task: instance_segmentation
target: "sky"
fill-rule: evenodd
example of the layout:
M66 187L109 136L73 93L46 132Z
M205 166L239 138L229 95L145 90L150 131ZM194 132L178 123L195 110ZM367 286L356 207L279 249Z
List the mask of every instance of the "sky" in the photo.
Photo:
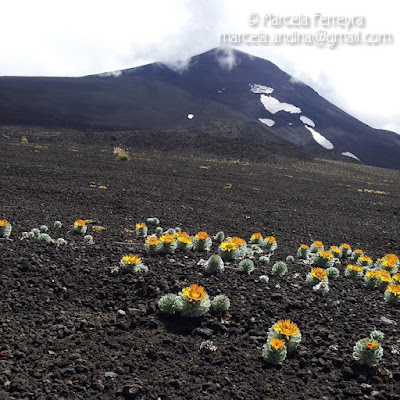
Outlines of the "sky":
M0 7L2 18L0 26L0 76L79 76L123 69L158 61L186 66L185 59L221 45L221 34L259 34L277 35L294 34L312 35L318 32L328 38L334 35L359 35L363 38L376 34L391 35L391 43L378 45L342 44L332 48L300 43L290 44L231 44L237 49L269 60L288 73L312 87L321 95L350 114L375 128L392 130L400 134L400 109L397 96L400 91L400 33L398 29L398 2L394 0L356 3L348 0L337 0L333 2L288 0L275 1L259 0L234 1L230 0L95 0L1 0ZM353 28L343 26L343 16L353 23ZM321 19L330 16L330 24Z

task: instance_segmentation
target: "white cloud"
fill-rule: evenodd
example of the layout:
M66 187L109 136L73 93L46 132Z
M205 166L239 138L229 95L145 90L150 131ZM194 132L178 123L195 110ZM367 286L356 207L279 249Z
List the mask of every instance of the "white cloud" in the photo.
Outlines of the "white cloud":
M187 67L184 60L191 56L208 50L219 45L220 35L224 33L251 33L267 29L249 27L248 15L253 12L286 16L301 15L313 16L316 12L336 16L364 16L368 20L364 32L397 34L394 45L373 47L365 46L339 47L333 50L321 49L314 46L240 46L239 49L270 60L298 80L308 84L330 101L373 127L395 130L400 134L400 117L397 95L400 91L400 80L397 73L400 68L400 38L398 38L397 3L391 0L384 0L362 4L345 0L324 3L319 0L274 2L267 3L263 0L248 0L244 2L234 2L227 0L174 0L164 1L148 0L144 2L139 0L81 0L3 0L0 8L2 16L0 27L0 75L25 75L78 76L119 70L157 61L166 62L181 69ZM229 52L220 58L228 68L235 63ZM274 29L275 33L283 33L282 29Z

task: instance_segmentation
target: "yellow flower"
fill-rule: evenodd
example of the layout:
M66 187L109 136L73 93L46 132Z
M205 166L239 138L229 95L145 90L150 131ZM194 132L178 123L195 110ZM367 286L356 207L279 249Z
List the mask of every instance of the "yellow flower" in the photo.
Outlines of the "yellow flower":
M380 275L380 271L378 270L374 270L372 271L367 271L365 275L366 277L373 278L378 278Z
M395 283L391 283L387 288L388 292L396 296L400 296L400 284Z
M208 233L204 231L201 231L197 233L196 236L197 239L202 240L204 241L208 239L209 237Z
M222 242L220 245L221 249L224 251L233 251L237 250L238 247L237 244L234 243L229 241L230 242Z
M327 251L319 251L318 254L321 258L328 259L329 259L333 258L333 254L331 252Z
M341 247L344 249L348 250L352 247L347 243L342 243Z
M131 254L129 254L122 257L122 261L127 264L133 264L135 265L141 262L142 261L141 257Z
M266 242L272 244L276 242L276 240L274 236L267 236L265 239Z
M363 255L359 257L360 262L372 263L373 262L372 258L366 255Z
M300 248L305 250L308 249L308 245L304 244L302 244L301 243Z
M182 243L189 244L192 242L191 238L188 236L179 236L178 235L177 240Z
M394 254L387 254L379 261L381 262L383 266L390 268L395 268L397 265L399 261L399 258Z
M346 268L353 271L360 272L361 272L363 268L361 267L363 266L357 265L348 264Z
M392 278L394 281L399 282L400 282L400 273L397 273L393 275Z
M385 270L378 270L379 272L379 278L382 282L391 283L393 281L389 272Z
M167 244L171 244L173 243L175 239L174 235L173 235L165 234L167 235L163 235L160 237L160 241Z
M270 341L270 345L272 349L276 351L284 348L286 345L284 341L277 338L272 338Z
M328 276L326 270L322 268L312 268L311 271L311 275L316 278L320 280L323 280L328 278Z
M243 246L246 242L242 238L234 236L235 237L231 237L229 241L232 243L233 243L237 245L237 247L239 247Z
M206 298L207 294L203 287L196 284L192 284L188 287L185 287L182 291L182 295L186 297L187 298L189 302L198 302L203 300Z
M0 227L4 227L8 226L8 220L4 219L1 219L0 222Z
M251 239L258 240L262 239L262 234L259 232L255 232L257 233L253 233L251 237Z
M389 253L384 256L384 259L389 260L387 261L395 263L399 262L399 257L396 255L392 253Z
M186 232L176 232L175 234L177 238L182 237L189 237L188 233Z
M142 228L146 227L146 223L142 222L140 223L136 223L136 228L139 229L144 229Z
M380 346L379 345L378 341L374 340L373 341L366 343L366 348L371 351L372 349L373 351L376 347Z
M77 219L79 220L75 220L74 225L80 227L82 227L86 225L85 221L81 219Z
M154 246L160 244L160 240L155 236L151 236L146 239L146 243L152 246Z
M359 249L356 249L355 252L357 255L362 255L363 254L363 250Z
M333 253L341 253L341 249L337 246L331 246L330 248Z
M300 333L300 331L297 325L289 320L280 320L274 324L273 327L274 330L289 339L290 336L293 336Z
M323 248L324 246L322 241L314 241L313 244L314 247L319 248Z

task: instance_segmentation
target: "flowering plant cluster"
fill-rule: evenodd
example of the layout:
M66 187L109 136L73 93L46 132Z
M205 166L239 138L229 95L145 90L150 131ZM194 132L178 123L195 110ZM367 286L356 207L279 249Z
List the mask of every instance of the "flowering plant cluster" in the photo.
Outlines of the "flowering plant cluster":
M181 292L177 295L172 294L168 294L161 297L158 302L158 306L161 312L172 315L173 314L178 314L184 317L200 317L207 313L210 309L210 307L217 313L224 313L230 308L230 301L228 297L224 295L215 296L211 302L209 296L203 287L197 284L191 284L190 286L183 288Z
M8 220L6 219L0 219L0 238L8 239L11 233L12 227Z
M381 343L384 337L383 333L379 331L374 331L370 333L370 337L359 340L355 345L353 349L353 358L361 364L369 366L374 366L379 363L383 356L383 349Z
M279 320L268 330L268 341L263 347L262 355L265 360L273 364L282 364L285 359L286 359L287 353L293 352L301 342L301 334L300 330L296 324L288 319L286 320Z

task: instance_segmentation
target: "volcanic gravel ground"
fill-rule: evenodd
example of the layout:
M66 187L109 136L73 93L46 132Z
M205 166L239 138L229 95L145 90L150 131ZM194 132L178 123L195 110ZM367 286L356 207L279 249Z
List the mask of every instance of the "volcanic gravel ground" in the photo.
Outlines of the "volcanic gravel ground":
M361 281L348 280L342 276L330 283L330 291L326 297L319 296L303 285L309 267L299 264L290 265L287 275L281 278L272 276L270 266L262 267L256 256L254 273L249 276L239 274L231 263L219 276L206 276L197 262L208 254L195 253L148 257L143 250L143 241L123 228L134 229L134 223L156 215L164 228L179 226L191 234L203 229L213 235L219 230L248 239L253 232L276 236L278 244L272 263L296 252L298 245L320 239L327 245L348 243L375 258L389 252L400 254L399 218L400 173L336 161L305 161L274 158L274 163L247 163L180 155L137 151L129 162L118 162L109 145L25 144L0 142L0 218L6 218L13 224L12 241L0 241L0 272L0 399L359 399L400 399L399 334L399 308L385 303L380 292L367 290ZM219 317L210 313L199 319L185 319L160 315L156 303L162 294L178 292L190 283L202 284L212 297L222 292L230 297L231 307L227 315ZM262 346L266 341L268 328L280 318L289 318L298 324L303 338L300 346L280 367L270 366L261 359ZM359 367L352 359L352 350L356 341L368 335L374 327L385 332L383 361L375 368ZM146 276L111 275L111 267L117 266L121 256L129 252L141 254L150 271ZM86 246L81 238L67 232L77 218L92 219L107 229L100 233L92 232L95 244ZM69 243L58 248L29 239L20 241L21 233L44 224L49 225L51 237L64 237ZM213 341L217 351L200 351L200 344L208 338ZM268 284L258 281L262 273L271 276ZM365 193L358 189L371 189L388 194ZM52 227L56 219L65 224L58 230Z

